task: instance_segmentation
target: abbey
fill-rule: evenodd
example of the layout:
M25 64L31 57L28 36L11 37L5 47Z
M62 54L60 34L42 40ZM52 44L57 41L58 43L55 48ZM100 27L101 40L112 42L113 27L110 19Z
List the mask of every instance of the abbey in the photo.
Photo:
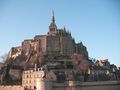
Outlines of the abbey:
M59 61L63 63L70 62L71 62L71 56L74 54L78 54L82 56L84 60L85 59L88 60L88 53L87 48L81 43L83 42L78 43L77 44L71 35L71 33L64 27L63 29L59 29L56 24L55 21L55 19L54 12L52 18L50 25L49 26L49 30L47 34L48 35L37 35L33 38L35 39L28 39L23 41L21 46L17 47L13 47L10 51L9 54L9 58L11 58L14 63L20 65L21 63L22 62L29 63L28 67L29 66L33 66L37 61L37 64L41 64L40 65L47 62L55 61L59 62ZM25 66L27 65L21 64ZM8 60L9 62L9 59Z
M53 14L52 19L52 21L49 26L49 33L48 31L47 35L36 35L33 40L26 40L22 43L22 47L25 52L28 53L29 50L32 46L34 49L34 51L38 52L42 51L42 52L47 55L60 56L58 55L70 56L74 53L76 53L84 55L86 57L88 57L88 53L86 47L81 43L83 42L79 43L75 43L74 39L72 37L70 32L68 30L67 32L65 27L62 29L58 29L56 24L55 22L55 18Z

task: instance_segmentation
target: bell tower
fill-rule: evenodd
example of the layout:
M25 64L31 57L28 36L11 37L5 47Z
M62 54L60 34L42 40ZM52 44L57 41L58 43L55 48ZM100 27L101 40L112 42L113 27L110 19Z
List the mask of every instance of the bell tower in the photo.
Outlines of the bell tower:
M55 21L54 10L53 12L52 21L50 25L49 26L49 30L48 35L55 35L57 32L57 27L55 23Z

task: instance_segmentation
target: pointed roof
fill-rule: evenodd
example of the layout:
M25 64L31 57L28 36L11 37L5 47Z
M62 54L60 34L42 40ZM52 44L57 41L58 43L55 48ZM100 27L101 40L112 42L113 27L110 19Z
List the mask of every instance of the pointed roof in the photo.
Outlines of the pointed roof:
M53 10L52 22L53 23L55 24L55 19L54 12Z
M54 12L53 10L52 14L53 12L52 21L50 25L50 27L57 27L55 23L55 19Z

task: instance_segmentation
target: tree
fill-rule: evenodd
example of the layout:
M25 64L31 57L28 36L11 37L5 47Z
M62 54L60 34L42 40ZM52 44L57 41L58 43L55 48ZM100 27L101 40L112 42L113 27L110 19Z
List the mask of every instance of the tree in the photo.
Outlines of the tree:
M4 55L0 56L0 62L5 63L6 59L7 61L8 54L5 53Z

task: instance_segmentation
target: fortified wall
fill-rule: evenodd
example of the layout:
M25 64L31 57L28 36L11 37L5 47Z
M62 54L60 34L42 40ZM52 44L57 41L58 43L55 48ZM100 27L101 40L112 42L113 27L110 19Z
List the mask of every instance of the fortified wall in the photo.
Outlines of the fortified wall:
M0 86L0 90L120 90L120 80L110 81L102 81L90 82L74 81L71 80L65 81L62 83L60 83L56 82L56 76L52 70L50 71L44 71L39 68L35 68L35 70L32 70L24 71L22 75L22 85L16 86L17 85L9 86L6 85L5 87L4 85Z
M31 89L34 90L120 90L120 81L109 81L95 82L76 82L72 81L63 83L54 83L50 81L48 82L47 80L46 83L43 80L40 82L44 83L40 85L41 87L37 89ZM0 90L27 90L22 86L0 86ZM28 90L30 90L29 88ZM44 86L41 86L42 85Z
M25 90L24 87L20 86L0 86L0 90Z

